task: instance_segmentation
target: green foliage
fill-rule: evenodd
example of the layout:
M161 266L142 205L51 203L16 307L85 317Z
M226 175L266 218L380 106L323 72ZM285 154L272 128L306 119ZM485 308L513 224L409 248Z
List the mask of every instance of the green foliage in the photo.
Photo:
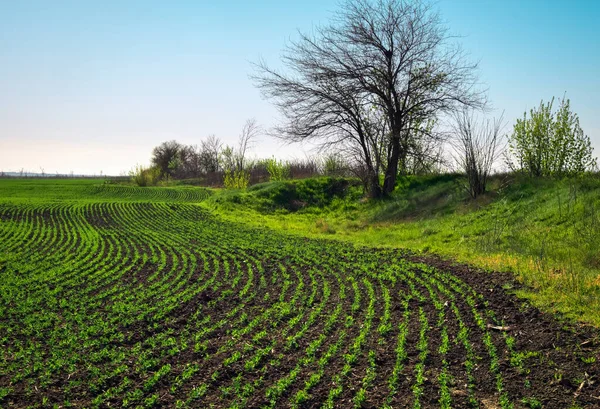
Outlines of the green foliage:
M527 407L533 409L539 409L543 408L543 406L542 402L537 399L533 397L526 397L521 400L522 403Z
M596 159L592 155L593 150L589 137L585 135L580 126L578 115L570 111L570 100L564 98L560 100L558 110L553 111L554 98L546 104L542 101L539 107L530 111L530 117L525 113L522 119L518 119L509 138L509 148L516 161L516 167L533 176L540 176L559 175L580 173L594 169L597 165Z
M427 406L437 400L442 408L456 407L454 390L465 389L469 397L498 395L501 406L506 409L523 396L510 396L504 388L505 375L516 376L500 359L520 352L517 341L492 334L486 324L495 319L483 296L460 277L409 258L397 249L369 248L336 240L312 240L226 219L205 209L215 205L206 189L103 185L93 181L1 180L0 189L0 317L0 359L0 406L67 407L70 402L85 403L85 407L250 407L260 399L262 408L368 406L376 399L385 407L392 407L412 391L413 408ZM319 204L344 193L349 201L352 180L327 178L298 182L294 192ZM241 193L255 200L261 193L270 199L288 184L273 182ZM495 383L480 383L476 375L489 368ZM217 191L217 196L236 196L239 192ZM430 180L419 185L428 190L436 185ZM594 191L594 183L587 181L588 193ZM439 390L439 396L427 396L430 390ZM462 365L449 365L450 357Z
M131 180L138 186L142 187L151 186L155 186L160 180L160 176L161 172L159 168L155 166L146 168L140 165L136 165L129 173Z
M432 252L494 270L515 272L519 278L537 290L521 293L550 311L560 311L571 317L600 325L600 257L597 250L600 245L600 175L586 174L564 179L532 178L516 174L492 176L489 192L472 202L461 187L461 175L444 175L420 177L411 176L398 178L398 187L390 199L366 201L358 194L312 206L305 206L298 212L276 211L284 208L277 197L282 188L293 198L284 183L269 183L251 187L246 195L237 194L233 196L216 195L207 202L223 216L230 220L269 227L314 237L345 240L361 245L409 248L416 251Z
M248 186L250 178L250 173L246 170L225 170L224 175L224 187L227 189L246 189Z
M213 198L218 203L229 203L266 212L271 212L280 210L294 212L301 210L308 211L312 209L316 211L322 208L344 203L351 203L361 198L361 189L358 181L352 179L324 177L319 178L295 180L291 181L262 183L249 187L246 192L224 193Z
M338 154L333 153L326 156L323 160L323 171L325 175L330 176L346 176L348 172L348 166L346 162L342 156Z
M237 167L237 158L236 153L233 147L227 145L222 148L219 154L219 162L222 169L229 172L233 172Z
M290 168L289 163L284 163L283 161L279 161L275 158L271 158L264 161L268 174L269 172L270 181L281 181L285 180L289 178Z
M244 153L229 146L226 146L221 150L219 159L221 167L224 171L223 176L223 186L227 189L245 189L248 187L250 180L250 170L252 167L252 163L249 163L244 157Z
M582 362L583 362L587 364L591 364L595 363L597 359L596 358L595 356L591 356L587 357L581 357Z

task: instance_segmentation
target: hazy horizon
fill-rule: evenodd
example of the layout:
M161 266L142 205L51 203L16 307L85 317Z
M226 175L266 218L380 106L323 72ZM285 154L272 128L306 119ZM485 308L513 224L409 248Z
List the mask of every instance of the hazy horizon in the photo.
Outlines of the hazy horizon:
M211 133L230 145L235 143L245 121L253 117L267 129L278 121L277 111L262 97L249 78L252 63L261 58L278 67L280 52L291 37L327 21L339 2L328 0L286 3L279 1L244 2L235 0L226 4L215 2L108 1L94 4L75 1L29 1L0 3L0 171L62 173L120 175L138 164L149 164L152 147L172 138L184 144L198 144ZM600 64L600 4L583 1L511 1L495 4L465 0L440 0L436 3L451 32L464 36L460 41L473 59L480 62L480 79L489 89L489 97L498 117L503 110L508 132L523 112L566 92L586 134L591 138L595 156L600 156L600 77L597 71ZM282 146L275 140L263 137L251 152L256 157L303 158L306 151L296 146Z

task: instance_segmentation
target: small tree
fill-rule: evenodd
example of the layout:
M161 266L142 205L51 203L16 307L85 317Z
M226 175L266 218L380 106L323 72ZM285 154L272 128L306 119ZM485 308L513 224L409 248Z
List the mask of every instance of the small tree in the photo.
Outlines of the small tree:
M219 172L220 168L219 157L222 147L222 141L214 135L210 135L207 139L201 142L200 155L200 162L202 170L206 174Z
M238 145L238 149L235 156L236 166L237 170L244 170L247 166L246 160L246 156L248 149L251 149L256 140L262 131L262 129L254 117L246 121L242 129L242 132L239 137Z
M516 163L509 159L509 166L525 171L532 176L546 176L578 173L593 169L596 165L596 160L592 155L593 150L589 137L585 135L580 126L578 115L570 111L570 100L563 98L560 102L558 110L554 112L553 108L554 98L546 104L542 101L539 107L530 111L530 118L525 112L522 119L517 120L512 134L509 138L509 144L510 152Z
M331 153L323 157L323 173L328 176L346 176L349 172L349 166L347 162L341 154Z
M201 172L200 149L195 145L184 145L180 147L177 157L177 160L175 168L176 174L174 175L178 178L200 177Z
M486 192L486 185L494 163L500 153L500 135L503 119L503 115L497 120L484 120L480 122L476 120L471 112L465 110L455 116L454 130L457 138L453 142L455 153L455 159L460 169L466 174L468 184L467 188L471 197L475 198Z
M263 130L254 118L246 121L239 137L237 150L235 147L226 146L222 149L220 157L220 163L224 173L224 184L225 188L246 188L250 180L250 174L249 169L251 166L247 160L247 152Z
M152 156L152 164L160 169L162 175L169 177L174 176L179 160L178 154L182 146L176 140L171 140L163 143L153 149Z

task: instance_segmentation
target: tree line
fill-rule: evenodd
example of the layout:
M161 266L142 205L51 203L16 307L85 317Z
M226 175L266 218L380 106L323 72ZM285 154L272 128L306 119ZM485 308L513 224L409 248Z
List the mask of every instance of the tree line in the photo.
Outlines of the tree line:
M508 149L504 149L503 119L480 119L488 110L487 92L478 81L477 63L471 62L431 4L418 0L347 0L329 22L317 27L310 33L302 33L285 48L282 58L284 70L273 69L264 60L256 63L252 78L264 97L276 106L285 120L268 133L289 143L311 141L345 164L344 168L362 180L367 194L374 198L389 195L394 189L399 175L436 172L448 167L448 156L467 177L469 195L476 197L485 192L487 180L500 156L504 155L508 167L536 176L571 174L591 170L597 166L589 139L580 127L578 116L570 110L570 102L565 96L554 110L554 101L542 103L516 122L512 133L508 135ZM174 141L164 143L154 149L152 158L154 177L182 178L221 173L225 187L246 187L250 180L247 152L262 130L254 120L249 120L244 127L237 146L223 146L216 136L210 137L199 146L183 146ZM276 171L270 177L283 178L287 171L274 159L261 165Z
M279 181L291 178L302 178L326 175L331 176L351 176L356 173L351 164L345 161L343 157L335 153L286 161L270 158L255 159L249 157L249 152L256 142L263 130L255 119L249 119L245 123L236 145L231 146L224 144L216 135L210 135L198 145L186 145L173 140L164 142L152 149L151 166L147 167L139 165L129 172L132 180L140 186L156 185L158 182L171 180L194 179L196 183L212 186L223 186L227 188L244 188L251 184L267 181Z
M221 178L225 178L225 184L231 187L246 187L248 183L247 178L247 171L248 165L247 152L262 130L255 119L249 119L245 123L240 136L238 146L232 146L224 145L220 139L214 135L209 136L198 145L185 145L173 140L164 142L153 149L151 160L152 166L148 168L138 166L131 172L131 176L138 185L156 184L159 180L202 178L209 184L218 184Z

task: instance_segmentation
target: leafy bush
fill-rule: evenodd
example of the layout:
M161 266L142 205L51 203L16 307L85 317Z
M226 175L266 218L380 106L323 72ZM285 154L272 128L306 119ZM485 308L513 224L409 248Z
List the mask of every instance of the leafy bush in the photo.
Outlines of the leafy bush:
M284 163L283 161L279 161L275 158L267 159L264 161L268 172L269 173L270 181L282 181L289 178L290 171L290 167L288 163Z
M250 173L245 170L228 170L224 172L224 187L227 189L244 189L248 186L250 178Z
M160 179L161 172L160 168L156 166L147 168L140 165L136 165L129 173L132 181L137 185L141 187L149 186L153 186L157 184Z
M337 199L342 199L357 200L360 196L360 184L356 180L341 178L323 177L321 178L316 178L261 184L251 187L248 192L260 202L259 208L268 211L278 209L285 209L289 211L296 211L304 208L313 207L323 208L330 205ZM249 195L246 199L250 199Z
M510 160L511 167L516 167L526 172L532 176L544 176L580 173L592 169L596 166L596 161L592 156L592 149L589 137L585 135L580 126L578 115L570 111L570 100L562 98L558 109L555 113L553 109L554 97L548 104L541 102L539 108L530 110L530 119L525 112L523 119L518 119L514 127L513 133L509 138L509 147L511 153L517 161L516 166Z

